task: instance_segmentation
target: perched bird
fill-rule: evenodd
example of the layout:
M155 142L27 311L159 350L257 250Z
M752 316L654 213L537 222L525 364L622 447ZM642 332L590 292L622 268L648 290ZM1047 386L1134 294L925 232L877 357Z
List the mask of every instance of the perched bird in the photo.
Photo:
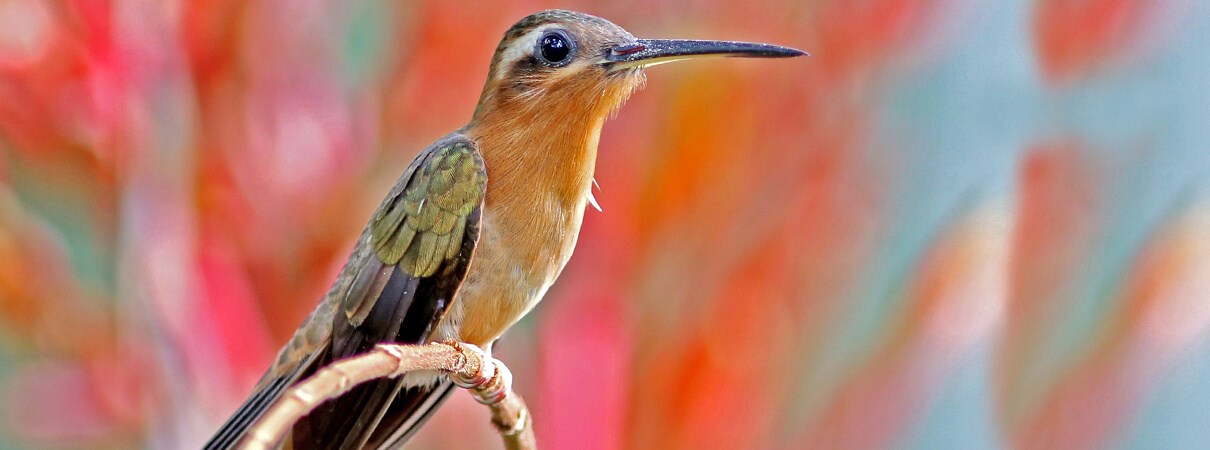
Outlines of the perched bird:
M379 342L423 343L451 338L487 349L542 298L571 257L591 191L599 136L604 120L644 82L643 67L676 60L713 56L794 57L805 53L785 47L739 42L640 39L601 17L554 9L527 16L507 30L491 61L487 81L470 122L421 151L371 217L335 284L286 345L248 399L206 444L207 450L233 447L252 424L286 388L332 361L368 351ZM434 374L408 374L397 379L382 379L362 384L340 398L326 402L296 424L283 445L288 448L327 449L387 448L403 444L453 390L450 379Z

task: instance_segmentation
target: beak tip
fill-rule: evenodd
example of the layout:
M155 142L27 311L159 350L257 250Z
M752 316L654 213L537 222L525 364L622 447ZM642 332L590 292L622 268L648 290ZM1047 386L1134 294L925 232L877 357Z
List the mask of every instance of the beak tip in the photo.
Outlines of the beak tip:
M790 58L804 56L810 57L811 55L807 52L790 47L770 45L771 49L767 55L771 57L781 57Z

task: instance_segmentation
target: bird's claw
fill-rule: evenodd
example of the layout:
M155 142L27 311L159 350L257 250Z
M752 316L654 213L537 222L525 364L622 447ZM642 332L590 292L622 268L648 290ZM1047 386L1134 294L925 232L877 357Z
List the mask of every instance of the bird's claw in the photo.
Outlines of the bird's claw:
M452 382L459 387L471 390L473 395L478 402L488 405L499 403L511 392L512 375L507 366L476 345L462 342L451 342L449 344L454 346L463 352L477 355L481 362L478 371L471 376L461 372L456 372L451 375Z
M487 384L476 388L472 392L477 401L486 405L491 405L499 403L511 392L512 378L511 370L505 365L497 360L492 359L493 365L496 365L495 376L491 378Z
M472 376L468 377L465 373L460 372L454 372L451 376L453 382L456 386L467 389L474 389L487 385L495 375L497 363L488 353L476 345L462 342L450 341L447 343L457 348L465 354L469 353L477 355L480 361L479 370Z

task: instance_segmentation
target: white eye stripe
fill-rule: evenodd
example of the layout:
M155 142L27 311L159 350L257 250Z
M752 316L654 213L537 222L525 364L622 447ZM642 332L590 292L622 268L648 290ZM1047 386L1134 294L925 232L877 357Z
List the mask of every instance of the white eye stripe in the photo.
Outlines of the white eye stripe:
M505 78L513 64L517 61L531 53L536 48L537 42L544 35L546 31L559 25L552 23L540 26L513 41L501 54L500 60L494 75L496 79L501 79Z

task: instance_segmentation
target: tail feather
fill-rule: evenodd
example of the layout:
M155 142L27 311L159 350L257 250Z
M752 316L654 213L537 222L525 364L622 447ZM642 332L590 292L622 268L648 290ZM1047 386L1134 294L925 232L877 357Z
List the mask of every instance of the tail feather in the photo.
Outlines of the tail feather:
M221 427L204 446L204 450L220 450L233 448L245 431L251 424L264 410L267 404L276 399L284 387L290 383L288 379L277 379L264 390L258 392L243 404L239 408Z
M295 425L292 438L295 448L355 450L362 448L371 435L367 430L375 430L390 404L400 390L401 384L397 379L379 379L362 384L338 398L323 403L310 414L304 417Z
M391 404L376 430L367 442L365 448L378 449L397 449L406 444L449 396L457 389L449 379L444 377L437 384L429 386L413 387L403 389Z
M249 427L296 381L314 371L314 365L319 359L313 355L301 363L291 372L280 376L268 382L254 392L220 428L203 447L204 450L225 450L235 448Z

